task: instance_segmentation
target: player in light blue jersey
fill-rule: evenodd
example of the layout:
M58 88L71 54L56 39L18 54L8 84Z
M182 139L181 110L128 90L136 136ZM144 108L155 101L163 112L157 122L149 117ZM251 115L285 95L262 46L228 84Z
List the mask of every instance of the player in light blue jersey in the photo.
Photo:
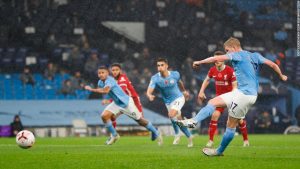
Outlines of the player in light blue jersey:
M188 99L189 93L186 91L182 81L180 80L180 76L179 72L175 71L168 71L168 61L162 57L157 60L157 65L158 73L152 76L149 86L147 90L147 96L151 102L155 97L153 94L154 90L157 89L159 90L161 94L168 111L168 115L171 120L175 133L175 137L173 143L175 145L179 144L180 136L179 129L186 135L189 141L188 147L193 147L193 138L188 128L184 126L180 127L176 124L176 120L182 119L181 113L181 109L185 103L185 99Z
M203 149L203 153L208 156L221 156L230 142L231 142L234 136L236 128L238 124L239 120L245 118L245 116L250 107L255 103L257 96L259 83L258 82L259 64L265 64L272 68L279 76L281 80L286 81L288 76L283 75L280 69L276 64L269 60L264 58L258 53L253 53L243 50L242 49L239 40L235 38L230 38L224 43L224 47L227 54L225 55L214 56L200 61L196 61L193 63L193 67L198 67L202 64L212 63L218 61L222 61L231 60L235 73L238 85L237 89L225 94L216 97L210 100L206 106L202 108L195 118L185 120L177 121L177 124L190 127L194 127L199 122L209 116L213 113L216 107L225 107L227 106L229 113L226 130L224 134L220 145L217 149L205 148Z
M152 132L151 137L152 141L157 140L159 145L161 145L163 141L161 135L157 129L153 126L151 122L147 121L146 119L142 117L142 113L138 110L134 103L133 99L126 94L117 83L113 77L109 76L109 72L108 68L103 66L98 69L98 76L100 80L98 82L98 88L94 89L89 86L85 86L85 89L89 91L98 93L103 94L107 94L114 101L108 105L102 113L101 117L106 127L111 134L111 136L106 142L107 145L110 145L117 141L120 137L113 126L111 120L112 117L116 118L120 112L137 121L139 125L143 126Z

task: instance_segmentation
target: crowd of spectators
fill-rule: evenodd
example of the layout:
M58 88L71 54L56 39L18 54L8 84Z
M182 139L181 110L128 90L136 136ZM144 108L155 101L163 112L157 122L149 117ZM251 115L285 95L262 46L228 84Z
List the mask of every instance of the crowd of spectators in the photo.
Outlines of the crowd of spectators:
M57 73L66 72L72 75L63 81L61 88L57 92L63 94L74 94L75 89L82 89L83 85L90 83L96 84L97 80L96 70L99 65L109 65L114 62L122 63L125 71L142 97L147 88L150 78L156 71L155 58L160 57L165 57L169 59L171 69L180 70L184 83L190 91L192 98L187 104L192 106L186 106L189 112L198 109L195 99L202 79L198 74L205 74L208 69L204 67L196 73L191 66L192 60L201 59L210 55L216 50L222 49L223 40L231 36L239 37L245 49L252 50L257 50L263 54L269 59L284 67L286 58L296 57L294 36L296 25L294 19L296 15L295 2L287 0L263 1L254 0L252 3L235 0L222 1L218 0L130 0L126 1L118 0L109 1L105 0L93 1L70 0L66 1L20 0L20 2L1 0L0 5L0 49L26 47L28 50L27 55L37 56L37 64L48 63L44 66L26 66L20 78L24 84L35 85L35 80L30 72L38 72L43 74L45 79L52 81ZM142 44L137 44L109 30L101 25L101 21L125 21L144 22L146 26L146 42ZM261 91L269 93L285 91L285 89L279 90L279 83L263 85ZM212 97L214 92L213 85L208 90L208 95ZM276 77L270 76L266 70L261 73L276 81ZM15 66L10 66L13 71ZM8 70L0 68L4 72Z

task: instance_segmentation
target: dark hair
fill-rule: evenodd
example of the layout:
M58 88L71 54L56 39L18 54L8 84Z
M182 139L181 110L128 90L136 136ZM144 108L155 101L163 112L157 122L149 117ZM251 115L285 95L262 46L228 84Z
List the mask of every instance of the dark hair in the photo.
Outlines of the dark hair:
M159 58L155 61L158 62L166 62L164 63L168 64L168 60L165 58Z
M18 117L19 121L20 119L19 115L15 115L14 118L14 122Z
M226 53L222 51L218 51L214 52L214 55L225 55Z
M99 65L98 70L100 69L104 69L108 71L109 70L107 66L103 65L101 66L100 67Z
M113 63L113 65L112 63L110 67L119 67L121 70L122 68L120 63Z

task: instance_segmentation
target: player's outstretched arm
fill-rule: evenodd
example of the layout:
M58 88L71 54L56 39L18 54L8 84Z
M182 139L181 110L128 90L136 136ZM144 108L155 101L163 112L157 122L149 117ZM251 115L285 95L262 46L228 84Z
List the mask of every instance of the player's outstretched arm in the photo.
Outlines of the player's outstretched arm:
M154 89L149 87L148 86L147 92L147 96L150 101L153 101L155 98L154 94L153 96Z
M206 99L205 90L209 84L210 83L210 79L207 75L203 82L200 89L198 96L198 102L201 103Z
M111 87L107 86L103 88L98 88L94 89L87 85L87 86L84 87L86 91L87 90L93 92L102 94L106 94L109 93L110 89L110 88Z
M178 83L179 87L185 98L185 100L188 100L189 98L189 93L185 88L184 84L182 80L179 80Z
M285 75L283 75L278 65L271 61L267 59L266 58L264 64L268 65L270 67L277 73L281 80L285 81L289 78Z
M232 90L236 89L237 87L237 81L233 81L232 84Z
M218 56L214 56L198 61L194 61L193 64L193 68L198 68L201 64L205 64L212 63L219 61L221 61L219 62L225 61L230 59L225 55L216 55Z

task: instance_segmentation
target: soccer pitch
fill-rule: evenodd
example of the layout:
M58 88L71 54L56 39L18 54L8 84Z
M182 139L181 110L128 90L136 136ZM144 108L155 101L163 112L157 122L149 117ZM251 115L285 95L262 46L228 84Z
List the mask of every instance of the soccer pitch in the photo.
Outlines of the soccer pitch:
M201 151L207 140L207 136L202 135L194 138L194 148L187 148L187 139L183 136L179 145L172 145L173 137L164 137L164 145L159 147L147 137L122 137L116 144L109 146L104 145L106 137L70 138L37 138L34 146L29 149L22 149L17 146L14 138L0 138L0 169L7 169L19 168L23 169L28 168L33 169L38 168L47 169L49 168L54 169L65 168L63 169L76 168L84 169L87 168L96 168L100 169L107 168L135 168L139 169L176 168L183 168L188 169L192 168L213 169L237 168L248 169L272 169L276 168L285 169L300 168L300 135L249 135L250 147L242 147L242 137L237 135L233 141L225 152L225 156L221 157L208 157L203 155ZM221 137L217 136L215 142L217 145L220 141Z

